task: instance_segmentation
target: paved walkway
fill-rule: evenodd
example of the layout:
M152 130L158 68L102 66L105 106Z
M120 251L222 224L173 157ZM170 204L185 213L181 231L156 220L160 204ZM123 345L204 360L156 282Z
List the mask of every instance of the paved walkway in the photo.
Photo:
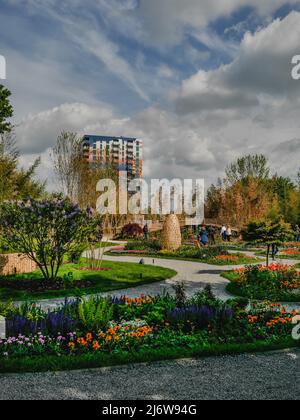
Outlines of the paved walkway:
M10 374L0 375L0 400L140 400L300 400L300 349L290 351L252 355L248 354L235 356L217 357L162 362L92 370L55 373L17 374Z
M132 288L120 290L114 292L106 293L105 295L123 296L125 295L132 298L140 296L142 294L155 296L165 291L173 293L172 285L182 281L186 284L187 295L191 296L200 289L210 284L215 295L220 299L225 301L234 297L227 293L225 289L229 281L220 276L221 274L234 268L242 267L244 266L226 266L212 265L196 262L182 261L163 259L146 258L141 256L137 257L129 256L104 256L104 260L109 261L127 262L138 263L143 258L146 264L160 266L174 270L178 273L174 278L157 283L157 282ZM51 309L59 304L63 303L64 299L56 299L52 300L47 300L38 302L46 309ZM286 304L287 309L300 309L300 303L298 304ZM291 263L295 264L295 261L285 261L285 263ZM246 255L254 255L253 253L247 252Z

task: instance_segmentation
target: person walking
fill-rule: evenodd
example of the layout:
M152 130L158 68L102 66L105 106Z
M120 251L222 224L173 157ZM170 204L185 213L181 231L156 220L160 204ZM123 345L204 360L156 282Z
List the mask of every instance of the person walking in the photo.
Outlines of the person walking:
M225 225L223 225L221 229L221 236L223 241L226 241L226 230L227 230Z
M144 240L146 240L147 242L149 235L149 229L148 224L146 224L143 229L144 236Z
M204 246L204 247L208 246L209 242L207 235L206 229L204 228L202 228L199 235L199 239L200 245Z
M271 253L273 261L275 261L276 255L278 254L279 250L278 246L276 244L272 244L272 253Z
M229 242L231 242L232 234L232 230L230 226L228 226L226 230L226 240Z

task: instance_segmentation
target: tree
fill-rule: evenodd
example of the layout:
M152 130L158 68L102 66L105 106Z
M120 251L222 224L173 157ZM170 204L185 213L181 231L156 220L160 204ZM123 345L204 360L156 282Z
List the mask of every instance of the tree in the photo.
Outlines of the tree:
M248 155L237 159L237 161L228 166L226 170L226 180L229 185L233 185L237 182L241 181L244 182L251 178L260 181L264 181L268 179L270 174L270 170L268 166L268 162L267 158L263 155Z
M13 202L5 203L0 206L0 224L2 228L3 239L7 244L20 252L25 254L37 264L46 280L52 280L57 277L59 269L63 262L64 256L80 243L85 240L94 229L93 219L86 212L81 211L78 206L73 204L67 199L57 198L57 199L38 201L30 200L26 202Z
M11 118L13 115L13 108L9 101L9 97L11 96L11 92L6 88L2 85L0 85L0 135L11 131L12 127L11 123L7 122L7 119Z
M277 221L265 220L260 221L253 221L249 223L247 227L243 232L243 238L245 241L257 244L262 244L267 246L267 258L266 263L268 267L269 264L269 258L270 250L272 245L280 246L287 241L293 239L293 232L291 229L291 225L286 223L282 220Z
M14 131L0 135L0 202L7 200L26 199L29 197L37 199L44 193L44 184L42 184L38 181L34 179L35 173L40 163L40 159L36 159L34 163L30 166L28 170L20 169L18 167L18 161L19 153L16 146L16 143Z
M82 149L82 139L75 133L63 131L57 139L56 146L52 149L52 154L55 172L59 180L62 191L74 202L78 202L78 191L84 165Z
M212 185L208 190L206 202L206 216L215 219L221 223L229 223L238 227L245 227L251 220L258 219L263 219L268 216L270 212L277 208L277 195L273 193L270 184L270 171L266 157L262 155L248 155L237 160L227 167L226 171L226 175L223 181L219 180L217 186Z

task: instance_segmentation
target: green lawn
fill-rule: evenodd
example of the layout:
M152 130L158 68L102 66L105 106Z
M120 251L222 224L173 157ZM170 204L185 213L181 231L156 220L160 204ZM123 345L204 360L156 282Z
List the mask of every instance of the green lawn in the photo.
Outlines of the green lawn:
M63 265L59 272L59 277L72 273L74 280L74 287L62 290L56 290L44 292L38 292L30 293L23 290L15 290L0 287L0 301L6 301L12 299L21 301L75 296L81 295L82 296L86 295L113 291L121 289L129 288L149 283L162 281L174 277L177 273L173 270L160 267L128 263L112 262L104 261L101 266L110 270L98 272L82 270L83 266L83 262L80 264L67 264ZM84 289L76 289L76 280L84 279L96 281L94 286ZM38 270L33 274L10 276L12 282L15 279L33 278L40 279L42 274Z

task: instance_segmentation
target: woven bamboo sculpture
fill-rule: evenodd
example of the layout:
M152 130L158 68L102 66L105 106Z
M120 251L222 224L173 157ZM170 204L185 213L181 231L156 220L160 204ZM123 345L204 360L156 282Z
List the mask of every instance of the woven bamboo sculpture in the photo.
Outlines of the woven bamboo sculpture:
M162 232L161 241L161 245L163 250L174 251L178 250L181 246L182 245L182 241L180 225L178 218L175 214L170 214L172 215L168 215L164 223Z

